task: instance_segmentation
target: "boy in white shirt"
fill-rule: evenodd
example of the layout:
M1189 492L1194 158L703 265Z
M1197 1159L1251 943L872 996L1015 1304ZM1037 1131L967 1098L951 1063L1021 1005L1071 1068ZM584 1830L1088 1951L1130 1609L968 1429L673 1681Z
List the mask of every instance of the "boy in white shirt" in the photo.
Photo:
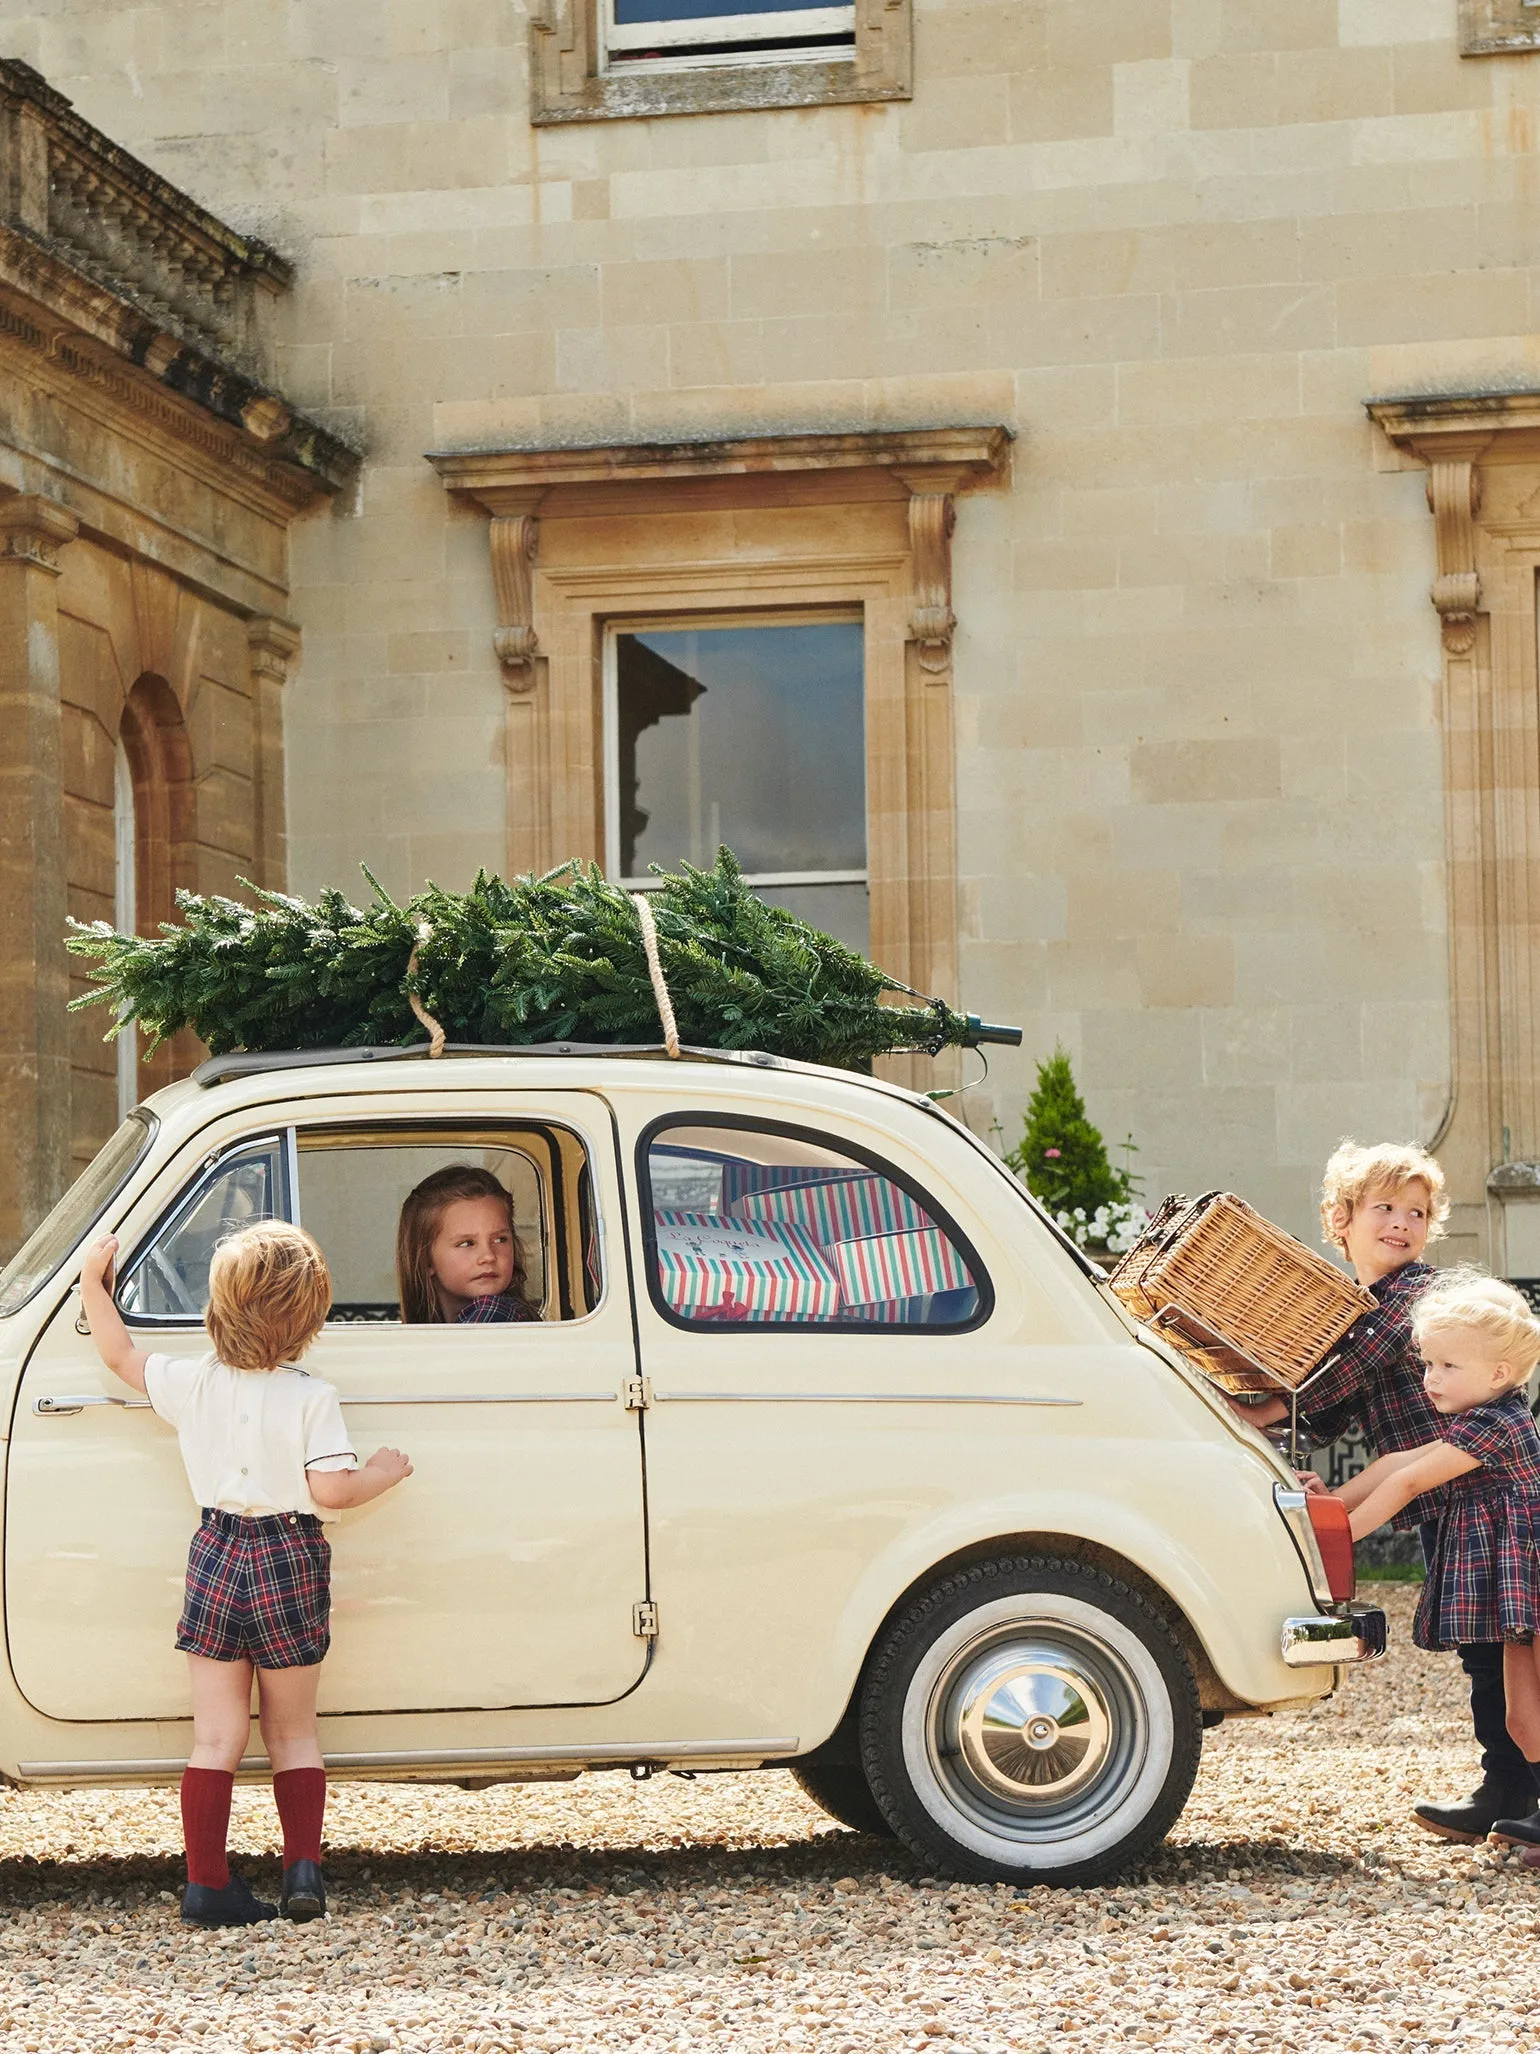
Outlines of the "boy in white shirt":
M293 1366L321 1331L331 1304L331 1281L321 1250L307 1234L285 1222L264 1222L234 1234L214 1252L206 1320L214 1351L189 1361L137 1349L112 1300L110 1278L117 1242L110 1236L89 1250L82 1273L82 1302L101 1360L176 1429L190 1485L204 1515L189 1552L185 1602L176 1644L189 1658L195 1744L180 1787L189 1879L180 1916L186 1923L237 1927L279 1915L306 1921L326 1910L320 1855L326 1784L315 1715L319 1666L329 1647L329 1548L322 1525L348 1507L368 1503L412 1473L401 1452L383 1447L360 1469L344 1425L336 1389ZM228 1867L225 1852L234 1776L249 1740L252 1673L258 1679L261 1727L285 1841L281 1906L262 1903Z

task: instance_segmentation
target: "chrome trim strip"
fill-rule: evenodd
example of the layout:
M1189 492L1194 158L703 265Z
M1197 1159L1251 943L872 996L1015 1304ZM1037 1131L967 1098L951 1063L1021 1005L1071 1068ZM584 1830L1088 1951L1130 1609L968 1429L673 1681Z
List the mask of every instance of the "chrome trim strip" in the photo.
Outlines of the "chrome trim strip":
M431 1749L396 1752L324 1752L328 1768L378 1769L423 1767L464 1768L473 1772L491 1767L554 1764L600 1766L696 1759L757 1761L800 1753L800 1743L794 1736L763 1739L600 1744L509 1748ZM180 1774L186 1767L186 1755L171 1758L103 1761L18 1762L18 1775L24 1779L146 1776ZM267 1756L253 1755L242 1758L238 1773L265 1773L270 1766Z
M521 1405L620 1403L617 1391L573 1393L448 1394L425 1397L408 1396L342 1395L341 1402L345 1406ZM67 1416L89 1407L111 1406L123 1409L150 1409L148 1399L124 1399L102 1394L40 1397L33 1401L32 1412L42 1416Z
M666 1392L654 1390L655 1401L675 1403L824 1403L849 1404L1019 1406L1031 1407L1080 1408L1085 1401L1066 1397L974 1394L923 1394L898 1392Z
M1341 1616L1320 1615L1288 1618L1282 1624L1280 1639L1281 1659L1290 1668L1345 1664L1379 1658L1384 1652L1386 1641L1386 1615L1376 1607Z
M1319 1605L1324 1606L1335 1602L1309 1515L1307 1493L1302 1490L1295 1490L1281 1482L1275 1482L1273 1488L1275 1506L1286 1527L1306 1578L1308 1587Z

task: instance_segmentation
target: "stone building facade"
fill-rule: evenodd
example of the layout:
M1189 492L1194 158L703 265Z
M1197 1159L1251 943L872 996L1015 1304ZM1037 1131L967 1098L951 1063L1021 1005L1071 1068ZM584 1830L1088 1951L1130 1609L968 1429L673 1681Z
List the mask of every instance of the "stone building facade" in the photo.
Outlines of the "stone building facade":
M205 553L164 565L183 607L211 608L207 662L143 653L126 540L90 599L120 622L112 658L84 598L59 642L64 703L80 707L80 903L106 903L104 766L116 692L186 673L250 703L249 627L284 620L304 638L284 692L289 882L348 882L365 859L391 888L584 854L618 865L665 720L624 713L631 688L689 728L683 636L745 623L859 623L865 779L851 861L815 874L769 833L775 889L864 891L871 946L897 975L1027 1028L1029 1053L1066 1043L1102 1124L1135 1137L1149 1190L1229 1184L1308 1235L1313 1177L1341 1133L1438 1140L1458 1187L1455 1250L1540 1276L1540 1065L1531 1006L1540 829L1535 587L1540 558L1540 347L1536 333L1540 16L1509 0L864 0L779 14L767 45L763 0L703 41L715 0L49 0L0 0L0 54L24 61L247 248L281 250L252 289L269 325L247 369L281 407L362 451L362 469L279 455L285 488L243 482L237 538L209 546L216 506L167 524ZM211 826L185 874L279 873L272 782L206 757ZM965 1102L980 1130L1015 1128L1031 1065L1004 1059ZM73 472L5 458L4 483L75 510ZM57 604L86 573L78 540L60 551Z

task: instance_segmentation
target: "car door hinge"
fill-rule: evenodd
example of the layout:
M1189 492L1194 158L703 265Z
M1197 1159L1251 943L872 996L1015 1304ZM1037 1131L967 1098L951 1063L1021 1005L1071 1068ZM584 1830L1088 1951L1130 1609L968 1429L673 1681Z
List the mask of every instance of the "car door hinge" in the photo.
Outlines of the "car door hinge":
M625 1409L635 1411L648 1409L652 1401L651 1382L645 1375L634 1375L627 1380L624 1387L624 1399Z
M643 1600L633 1605L633 1632L636 1637L651 1639L657 1637L659 1632L658 1607L653 1600Z

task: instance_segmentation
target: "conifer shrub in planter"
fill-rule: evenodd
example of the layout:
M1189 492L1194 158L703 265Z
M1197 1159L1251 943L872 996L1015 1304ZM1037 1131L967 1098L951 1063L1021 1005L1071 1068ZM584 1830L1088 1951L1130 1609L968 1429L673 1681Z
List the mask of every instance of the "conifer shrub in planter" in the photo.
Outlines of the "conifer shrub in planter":
M1068 1235L1089 1254L1109 1265L1135 1244L1150 1216L1134 1195L1140 1181L1128 1168L1126 1157L1135 1151L1131 1135L1123 1144L1124 1166L1113 1167L1101 1131L1090 1121L1065 1049L1057 1043L1053 1055L1038 1065L1036 1085L1026 1108L1022 1138L1004 1160Z

